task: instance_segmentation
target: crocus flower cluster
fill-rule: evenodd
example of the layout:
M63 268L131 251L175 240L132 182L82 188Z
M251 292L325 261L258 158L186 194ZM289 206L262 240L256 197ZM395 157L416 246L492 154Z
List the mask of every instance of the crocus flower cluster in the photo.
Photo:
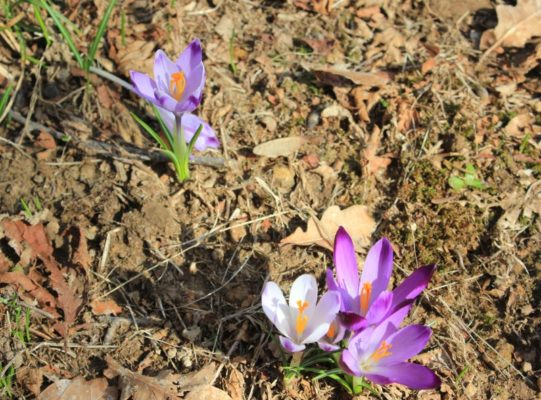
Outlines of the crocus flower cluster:
M192 113L201 103L205 81L205 70L202 60L202 50L200 40L193 40L173 63L161 49L156 52L154 66L154 79L145 74L130 70L130 75L134 86L135 92L155 106L159 112L159 116L169 131L166 136L172 138L170 145L172 154L179 159L178 170L179 178L184 181L189 175L187 165L191 146L198 150L203 150L209 147L219 147L219 142L213 129L206 123Z
M344 372L353 376L363 377L377 384L399 383L415 389L426 389L438 387L441 381L429 368L406 361L421 352L431 336L431 328L421 325L401 326L415 300L427 286L435 269L434 265L420 267L392 291L388 290L393 264L393 251L390 242L384 238L378 241L368 252L362 272L359 276L354 245L348 233L341 226L335 238L334 257L335 275L330 268L325 276L328 290L317 302L318 292L315 277L311 275L302 275L293 282L288 304L280 288L273 282L265 283L262 298L263 311L280 333L280 342L285 350L292 353L302 352L308 343L317 343L322 350L329 352L340 352L339 363Z

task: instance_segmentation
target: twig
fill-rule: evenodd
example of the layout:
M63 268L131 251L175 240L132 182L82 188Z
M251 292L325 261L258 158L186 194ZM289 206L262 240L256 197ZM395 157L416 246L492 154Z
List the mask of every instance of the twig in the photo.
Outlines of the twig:
M84 141L80 140L73 136L70 136L70 142L82 151L95 155L99 155L109 157L120 160L132 159L149 162L169 162L169 160L162 152L154 150L146 150L132 144L127 143L117 144L112 144L90 139ZM221 168L225 166L225 160L221 158L206 156L193 156L190 160L192 164L209 166L216 168ZM66 134L36 122L30 121L28 127L31 130L41 130L51 134L58 140L65 140ZM13 110L8 113L15 121L23 124L26 122L26 118L18 112Z

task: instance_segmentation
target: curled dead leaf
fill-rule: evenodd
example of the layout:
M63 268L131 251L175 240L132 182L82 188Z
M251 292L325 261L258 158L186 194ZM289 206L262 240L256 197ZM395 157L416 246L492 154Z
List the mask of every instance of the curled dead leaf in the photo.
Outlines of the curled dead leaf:
M111 299L103 301L96 299L91 302L91 306L92 310L95 315L116 315L120 314L123 310L115 301Z
M342 210L337 206L331 206L324 212L320 220L314 216L308 220L306 231L298 228L289 236L281 240L280 245L295 245L308 246L314 244L321 246L329 250L333 250L335 234L340 226L344 227L348 232L355 244L358 250L369 245L370 241L370 237L374 230L376 225L366 206L359 205L355 205Z
M305 137L297 136L290 136L292 137L281 138L272 140L258 145L253 149L253 153L259 156L264 156L272 158L282 156L286 156L294 153L298 151L309 140Z
M98 378L88 381L80 376L72 380L66 379L61 379L50 385L42 392L38 395L38 400L116 400L118 396L116 389L108 386L107 378Z

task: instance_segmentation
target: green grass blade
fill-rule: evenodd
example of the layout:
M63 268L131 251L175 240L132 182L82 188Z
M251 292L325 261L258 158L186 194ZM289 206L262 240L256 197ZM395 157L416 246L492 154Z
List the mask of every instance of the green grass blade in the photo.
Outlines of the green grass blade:
M13 85L9 85L5 91L0 99L0 115L2 115L3 114L9 100L9 97L13 89Z
M52 43L52 39L50 37L48 30L40 12L41 8L38 4L32 4L34 15L39 25L48 46Z
M111 16L113 9L117 2L117 0L111 0L100 23L95 37L91 44L86 57L85 62L85 71L87 71L93 63L100 42L104 35L107 28L107 25Z
M130 113L132 116L141 127L155 140L164 151L169 151L169 148L159 135L159 134L154 131L150 126L136 115L134 113Z
M237 69L234 58L234 41L236 37L236 33L234 29L233 30L231 36L229 40L228 48L229 52L229 57L230 67L233 74L236 75L237 71Z
M63 16L58 12L45 0L41 0L40 6L44 7L49 15L50 15L61 34L64 38L74 57L81 68L84 68L84 62L83 58L79 52L72 38L70 33L67 29L62 22ZM34 0L31 4L37 4Z

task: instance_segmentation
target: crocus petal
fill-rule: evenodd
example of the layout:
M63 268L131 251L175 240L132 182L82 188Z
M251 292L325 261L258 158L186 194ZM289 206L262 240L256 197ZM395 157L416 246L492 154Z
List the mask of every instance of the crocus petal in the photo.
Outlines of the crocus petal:
M397 309L392 309L391 313L389 313L389 315L385 317L385 322L389 322L398 328L402 323L408 314L412 306L412 303L403 302L404 305Z
M191 112L195 110L199 105L201 102L202 97L201 96L197 97L193 95L190 95L189 97L178 102L177 103L174 109L175 114L176 113L180 113Z
M168 91L164 91L159 88L155 88L155 96L156 100L153 102L158 106L175 113L177 112L177 106L179 103L172 97L170 95Z
M209 147L216 148L220 146L220 142L219 142L213 129L204 121L198 117L193 114L189 113L185 113L182 118L182 125L184 128L186 141L189 142L201 124L203 126L202 130L195 144L195 148L200 151L202 151Z
M326 280L327 286L329 290L334 291L338 290L338 286L334 276L333 272L329 267L326 272Z
M345 349L342 353L339 361L342 368L347 373L354 376L361 376L362 373L359 367L359 360L349 349Z
M279 339L282 346L287 352L294 353L299 352L304 350L306 346L303 344L298 344L294 342L288 338L283 336L279 336Z
M386 342L391 345L390 351L391 355L383 358L379 361L378 365L390 365L402 362L416 355L422 351L430 338L432 332L429 327L422 325L409 325L395 332L386 339Z
M200 64L202 63L202 48L199 39L195 39L190 43L177 59L176 62L177 66L188 74Z
M135 71L130 71L130 77L136 91L140 96L156 104L155 94L156 84L148 75Z
M411 388L419 390L424 389L432 389L440 386L441 382L434 372L424 366L412 363L405 362L387 366L378 366L373 368L370 375L366 375L368 379L380 384L393 383L397 383L402 384Z
M321 350L328 352L332 352L336 351L340 349L340 346L333 344L322 339L317 342Z
M300 276L293 282L290 293L289 302L290 309L298 309L298 302L302 303L306 302L308 303L305 314L310 317L316 306L318 289L316 280L314 276L310 274L305 274Z
M293 331L290 325L290 318L289 308L282 292L278 285L273 282L267 282L263 288L262 297L262 307L264 312L267 317L276 327L282 335L291 336Z
M386 290L391 276L393 265L393 252L391 244L386 238L382 238L372 246L367 255L361 277L361 286L367 282L371 283L371 291L370 304L377 298L382 291Z
M398 286L393 292L394 297L393 302L393 307L396 307L405 301L415 299L427 286L436 268L436 265L429 265L417 269Z
M166 54L162 50L158 50L155 55L154 68L154 78L157 84L157 86L160 90L168 92L170 91L170 82L172 74L179 71L178 66L168 58Z
M365 318L368 324L376 324L383 320L387 315L391 309L393 302L393 292L383 291L374 301L370 307L368 312Z
M336 279L339 287L346 289L351 298L357 296L359 292L359 274L357 264L355 251L353 243L347 232L343 227L339 227L335 239L333 256L336 269Z
M341 312L340 314L341 322L345 327L347 329L354 332L358 330L367 326L367 322L366 322L365 318L355 313L347 312Z
M200 98L204 86L205 80L205 72L204 65L200 64L186 76L186 85L183 97L182 98L182 102L190 96L193 96L198 99Z
M338 293L334 292L327 292L322 297L317 305L304 333L305 337L302 342L305 343L312 343L317 341L326 335L332 321L335 319L340 308L340 299Z

